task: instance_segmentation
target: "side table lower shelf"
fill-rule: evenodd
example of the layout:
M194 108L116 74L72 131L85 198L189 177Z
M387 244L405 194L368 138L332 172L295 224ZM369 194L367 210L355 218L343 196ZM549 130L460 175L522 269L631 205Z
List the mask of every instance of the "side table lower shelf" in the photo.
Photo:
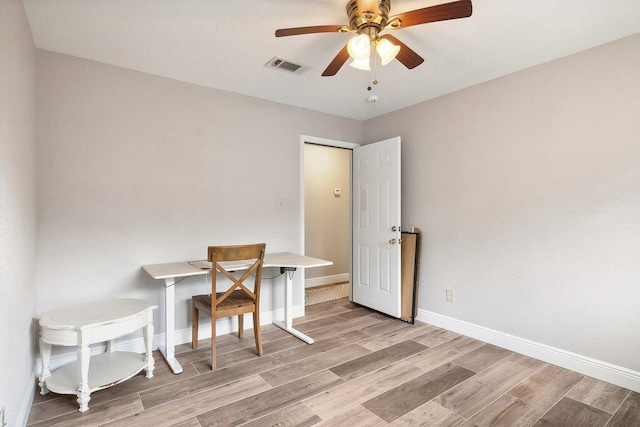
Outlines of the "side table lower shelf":
M140 354L133 352L125 352L117 351L92 356L91 358L88 377L89 393L115 385L132 377L147 367L144 354ZM76 361L63 366L52 372L50 376L45 379L45 384L48 390L61 394L76 394L78 387L82 380L81 375L80 362Z

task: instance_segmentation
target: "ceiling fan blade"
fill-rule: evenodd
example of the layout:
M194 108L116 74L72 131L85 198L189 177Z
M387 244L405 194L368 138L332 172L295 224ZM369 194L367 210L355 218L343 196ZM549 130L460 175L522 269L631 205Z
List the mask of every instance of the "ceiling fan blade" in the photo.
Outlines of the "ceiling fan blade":
M293 28L279 29L275 31L275 36L278 37L299 35L308 34L319 33L334 32L338 32L345 27L342 25L324 25L320 26L299 27Z
M322 74L322 76L332 76L336 75L339 70L349 58L349 54L347 50L347 44L342 49L331 62L327 67Z
M419 9L393 16L401 20L401 25L397 28L402 28L427 23L468 17L472 15L472 5L471 0L461 0L453 2Z
M359 14L367 19L375 19L378 15L378 0L357 0L357 6Z
M419 55L394 36L387 34L380 37L385 38L395 45L400 46L400 50L397 55L395 59L396 59L409 69L412 69L418 66L424 62L424 59Z

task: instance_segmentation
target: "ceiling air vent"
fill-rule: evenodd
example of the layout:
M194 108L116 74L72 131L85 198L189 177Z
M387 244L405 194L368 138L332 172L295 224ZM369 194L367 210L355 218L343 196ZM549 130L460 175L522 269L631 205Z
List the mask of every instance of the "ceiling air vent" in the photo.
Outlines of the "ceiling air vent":
M298 64L293 63L284 59L278 57L274 57L268 61L265 65L266 67L288 72L291 73L300 74L306 71L309 68Z

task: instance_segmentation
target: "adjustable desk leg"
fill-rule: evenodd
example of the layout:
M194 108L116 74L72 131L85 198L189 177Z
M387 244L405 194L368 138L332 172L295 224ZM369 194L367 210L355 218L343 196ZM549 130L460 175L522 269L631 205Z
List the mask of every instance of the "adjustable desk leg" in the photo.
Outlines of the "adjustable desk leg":
M160 346L159 351L165 359L174 374L182 373L183 369L175 357L175 278L165 278L165 346Z
M284 321L274 320L272 323L309 344L314 344L314 339L297 330L292 327L292 275L297 269L293 267L281 267L280 270L284 277L284 290L285 294L284 317ZM291 277L289 274L291 271Z

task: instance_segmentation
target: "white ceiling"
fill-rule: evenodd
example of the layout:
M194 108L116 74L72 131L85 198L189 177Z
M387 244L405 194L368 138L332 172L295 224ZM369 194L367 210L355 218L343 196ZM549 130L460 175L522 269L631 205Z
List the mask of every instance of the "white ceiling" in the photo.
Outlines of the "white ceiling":
M394 35L424 58L425 63L409 71L397 61L376 69L375 75L344 65L335 77L321 77L321 73L349 38L350 34L328 33L276 38L273 32L279 28L331 24L348 24L345 8L346 0L23 0L36 46L41 49L62 53L174 79L355 119L364 120L523 69L640 32L640 0L473 0L473 15L469 18L426 24L393 31ZM308 72L298 75L267 68L263 65L275 56L309 67ZM392 0L391 15L449 1L445 0ZM379 95L379 102L371 105L366 99L371 95ZM371 78L376 78L380 83L367 92Z

